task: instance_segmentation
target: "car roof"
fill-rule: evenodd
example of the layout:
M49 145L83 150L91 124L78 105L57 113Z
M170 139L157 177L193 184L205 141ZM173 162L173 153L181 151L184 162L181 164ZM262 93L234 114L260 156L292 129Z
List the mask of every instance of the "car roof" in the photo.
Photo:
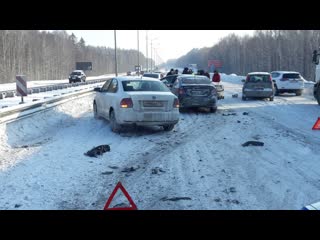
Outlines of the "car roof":
M285 73L292 73L301 74L299 72L291 71L273 71L270 73L275 73L275 72L284 74Z
M136 80L148 80L152 81L159 82L159 80L154 78L146 77L129 76L128 76L123 76L119 77L116 77L117 80L121 81Z
M248 75L270 75L270 73L266 72L250 72L252 73L248 73Z

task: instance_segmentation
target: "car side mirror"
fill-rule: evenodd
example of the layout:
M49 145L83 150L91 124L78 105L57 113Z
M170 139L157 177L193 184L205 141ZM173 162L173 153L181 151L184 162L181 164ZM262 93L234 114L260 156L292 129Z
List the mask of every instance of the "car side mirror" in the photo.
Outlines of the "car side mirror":
M95 89L94 87L94 91L99 92L101 92L101 88L100 87L96 87Z
M276 80L273 79L272 81L275 83L276 83Z
M245 81L245 79L240 80L244 83Z

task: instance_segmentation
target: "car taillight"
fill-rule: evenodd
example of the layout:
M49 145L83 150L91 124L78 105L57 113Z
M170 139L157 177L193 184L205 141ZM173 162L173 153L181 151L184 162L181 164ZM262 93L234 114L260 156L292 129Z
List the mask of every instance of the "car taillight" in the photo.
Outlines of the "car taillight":
M269 76L270 81L272 82L272 78L273 77Z
M120 103L120 107L123 108L131 108L133 107L133 103L131 98L123 98Z
M183 88L179 88L179 89L178 93L182 95L183 94L185 94L185 90Z
M251 76L247 76L246 78L246 82L248 82L250 77Z
M211 91L211 95L217 95L217 92L215 88L214 87Z
M178 98L175 98L173 104L174 109L175 108L179 108L179 102Z

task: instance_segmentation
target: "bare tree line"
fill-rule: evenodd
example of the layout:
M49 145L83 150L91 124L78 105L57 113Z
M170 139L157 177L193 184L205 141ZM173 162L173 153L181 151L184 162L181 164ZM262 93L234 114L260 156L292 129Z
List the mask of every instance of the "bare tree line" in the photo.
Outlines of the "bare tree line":
M26 75L29 80L43 80L66 79L70 73L75 69L75 62L87 61L92 62L93 70L85 73L89 76L101 75L115 72L114 57L115 52L113 48L86 46L85 39L78 40L74 34L69 35L66 31L57 31L49 32L34 30L0 30L0 83L7 83L15 81L15 76L19 74ZM137 51L133 50L117 49L118 67L118 72L134 71L134 67L137 63ZM140 62L146 62L144 55L140 52Z
M184 67L191 63L197 63L200 69L208 69L208 60L220 60L224 63L221 71L227 73L235 73L243 75L253 71L264 71L269 72L277 70L299 71L307 80L314 80L315 67L312 62L312 52L320 47L320 30L260 30L255 32L253 36L240 37L232 34L220 40L217 44L210 48L193 49L187 54L176 60L175 66L180 67Z

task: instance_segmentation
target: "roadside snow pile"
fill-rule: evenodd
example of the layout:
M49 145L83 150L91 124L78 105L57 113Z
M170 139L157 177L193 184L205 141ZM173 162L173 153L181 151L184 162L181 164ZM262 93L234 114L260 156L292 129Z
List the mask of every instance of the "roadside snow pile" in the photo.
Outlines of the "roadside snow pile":
M242 84L241 80L247 78L244 76L238 76L234 75L230 74L232 75L221 75L221 80L223 81L227 81L236 83L240 83Z
M20 160L17 158L14 159L10 157L11 153L20 155L24 157L26 154L30 154L43 144L49 141L51 136L55 135L57 129L69 127L76 124L78 118L87 111L92 108L92 102L93 94L85 97L77 99L76 104L74 99L65 103L56 106L50 109L36 113L33 117L23 118L13 122L0 124L0 170L16 164Z

